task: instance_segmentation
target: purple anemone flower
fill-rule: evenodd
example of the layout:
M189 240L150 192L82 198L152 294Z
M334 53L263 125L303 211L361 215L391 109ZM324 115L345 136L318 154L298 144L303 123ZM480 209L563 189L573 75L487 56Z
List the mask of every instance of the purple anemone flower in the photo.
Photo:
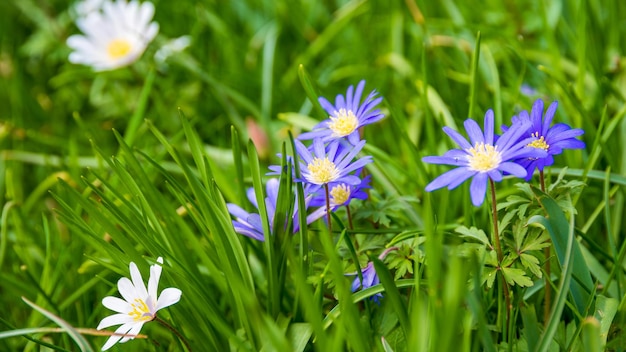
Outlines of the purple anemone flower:
M439 176L426 186L425 190L429 192L447 186L448 189L454 189L468 179L472 178L470 189L472 203L476 206L480 206L485 198L488 179L498 182L502 180L504 171L517 177L525 177L527 173L526 169L513 161L518 159L531 157L538 158L547 156L543 149L531 148L524 148L528 143L533 142L532 138L520 139L530 126L530 122L521 120L513 124L503 135L498 138L494 135L494 114L492 110L487 110L484 119L484 133L473 119L465 120L464 125L470 140L469 141L456 131L448 127L443 127L444 132L462 149L451 149L442 156L424 156L423 161L428 163L450 165L458 167Z
M361 103L361 98L365 84L365 80L361 80L358 85L354 93L354 86L349 86L345 98L342 94L337 95L334 107L329 101L322 97L319 98L319 102L329 115L329 118L316 125L311 132L301 134L297 139L306 140L317 138L321 138L323 142L327 142L346 137L351 144L356 145L360 139L358 128L373 123L382 119L384 116L379 109L375 109L378 104L382 101L382 97L376 98L377 93L375 90L370 93L363 103Z
M360 289L366 289L370 287L374 286L380 283L379 278L375 269L372 261L371 260L365 268L361 269L362 277L362 282L357 275L352 283L351 288L352 292L355 292ZM381 293L378 293L370 297L373 302L379 303L379 299L383 297Z
M541 99L537 99L533 105L530 115L527 111L523 111L517 116L513 117L512 122L527 121L531 124L528 129L520 138L523 139L532 138L531 142L527 143L527 147L543 150L548 154L543 157L527 157L518 159L515 161L527 170L526 181L531 181L535 168L542 172L545 167L553 164L554 160L553 156L562 153L563 149L581 149L585 148L585 143L575 138L585 133L582 129L573 129L569 125L562 123L558 123L551 127L550 126L558 106L556 101L550 104L544 116L543 113L544 104ZM503 127L504 132L508 129L505 125Z
M350 185L342 182L329 184L330 207L334 210L341 206L349 204L352 199L359 199L364 200L368 198L368 194L364 190L371 187L370 183L371 181L371 175L366 175L358 184ZM322 192L317 192L311 200L309 204L311 207L320 206L325 206L326 202L326 195ZM361 172L357 172L354 174L358 176Z
M360 141L355 146L343 144L338 141L332 141L326 147L321 139L317 138L313 140L313 144L310 150L306 147L298 140L294 140L296 151L299 157L301 177L298 181L306 183L308 194L315 194L323 185L339 183L344 183L348 185L357 185L361 183L361 179L353 174L355 171L362 168L367 164L373 161L371 156L365 156L354 160L365 144L365 140ZM274 165L269 167L272 172L268 174L280 174L280 166Z
M341 206L348 206L352 199L359 199L364 200L368 198L368 194L364 190L371 187L371 175L366 175L358 185L349 185L345 183L339 183L329 184L329 202L331 211L336 211ZM311 215L315 214L320 217L326 215L326 196L324 192L319 191L314 194L309 204L310 207L320 207L311 214ZM305 190L305 194L310 194L306 188ZM360 170L354 174L359 175L360 174Z
M247 236L260 241L264 241L264 235L261 217L258 213L249 213L239 206L230 202L227 206L229 213L237 219L232 221L235 231L240 234ZM273 231L274 218L278 195L279 183L278 179L273 178L267 181L266 186L266 195L265 202L271 231ZM258 204L253 187L247 190L247 196L251 203L258 209ZM293 214L294 233L299 230L299 219L297 205L296 201ZM307 217L307 223L312 223L324 214L312 214ZM311 199L305 199L306 204Z

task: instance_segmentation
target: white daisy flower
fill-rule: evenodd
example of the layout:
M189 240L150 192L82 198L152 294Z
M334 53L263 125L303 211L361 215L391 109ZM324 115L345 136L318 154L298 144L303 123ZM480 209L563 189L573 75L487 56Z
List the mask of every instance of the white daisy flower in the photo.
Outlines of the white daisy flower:
M91 66L96 71L110 70L131 64L139 58L156 35L160 26L155 22L151 22L155 9L151 2L140 3L136 1L116 0L118 1L106 1L102 3L101 11L94 11L75 21L78 27L85 35L72 35L67 40L67 45L74 50L69 57L69 62Z
M118 289L123 299L111 296L105 297L102 301L104 306L118 313L104 318L97 327L97 331L111 326L122 324L107 341L101 350L105 351L118 342L123 343L134 338L140 331L144 323L151 321L156 318L156 312L161 309L177 303L180 299L182 292L176 288L167 288L163 290L157 300L157 288L162 269L163 258L159 257L156 264L150 266L150 275L147 290L136 264L131 262L129 266L132 281L124 276L118 282Z
M101 7L104 0L82 0L75 3L73 8L74 14L80 17L86 16L92 12L99 11Z

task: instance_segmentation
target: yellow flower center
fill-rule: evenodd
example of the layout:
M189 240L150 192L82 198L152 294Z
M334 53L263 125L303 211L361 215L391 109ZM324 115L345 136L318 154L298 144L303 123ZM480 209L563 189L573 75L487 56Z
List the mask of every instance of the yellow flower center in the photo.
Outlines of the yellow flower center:
M470 154L468 157L469 165L470 169L481 172L486 172L495 169L501 162L501 154L497 151L495 146L487 144L477 142L474 147L469 149L468 151Z
M548 151L549 146L546 142L544 136L539 137L539 132L536 132L532 134L532 136L539 139L536 140L526 145L529 147L532 147L540 149L543 149L544 151Z
M115 39L110 41L107 47L107 52L110 58L114 59L118 59L128 55L132 47L129 41L124 39Z
M333 187L330 193L331 198L331 202L336 205L341 205L345 203L349 200L350 194L351 194L349 185L344 184L340 184L340 185Z
M358 125L358 120L352 111L344 109L340 109L335 116L330 116L331 121L327 126L332 130L335 137L343 137L348 135L355 131Z
M143 299L137 298L133 301L136 303L131 303L132 311L127 314L132 317L135 322L144 321L146 322L154 319L154 315L150 310L148 306Z
M317 184L325 184L333 181L339 177L339 172L336 167L336 165L327 158L321 159L316 157L306 166L310 173L307 178L308 181Z

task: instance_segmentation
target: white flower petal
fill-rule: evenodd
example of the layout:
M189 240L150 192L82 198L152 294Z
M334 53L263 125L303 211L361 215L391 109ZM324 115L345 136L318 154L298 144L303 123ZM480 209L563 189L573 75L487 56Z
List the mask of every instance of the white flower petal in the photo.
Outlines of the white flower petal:
M128 279L129 278L124 277L119 279L118 282L118 290L124 299L128 302L132 302L138 297L136 289L132 282Z
M132 309L132 308L128 302L119 298L111 296L106 296L108 297L103 298L102 303L105 307L116 312L120 313L124 313L126 314L133 310Z
M118 0L120 1L103 1L100 11L94 11L76 20L77 27L81 30L84 43L79 48L68 40L68 45L75 51L70 55L72 63L79 63L91 66L97 70L104 70L113 69L130 64L138 59L142 55L150 41L152 41L158 32L159 25L155 22L151 22L155 11L154 5L149 2L145 2ZM128 43L128 48L115 53L109 52L109 46L114 40ZM76 55L76 51L82 54Z
M101 320L99 324L96 329L99 330L110 327L111 326L123 324L127 324L134 323L134 321L132 317L127 314L113 314L115 315L108 316Z
M144 323L145 322L140 322L138 323L133 325L133 327L126 333L129 335L135 335L133 336L126 336L121 339L120 343L124 343L135 338L134 336L138 334L139 334L140 331Z
M174 304L179 301L182 294L181 290L177 288L167 288L162 291L157 301L156 311Z
M141 275L135 263L131 262L129 266L132 281L134 285L136 292L137 296L134 298L139 298L144 299L148 296L147 291Z
M125 334L133 328L137 323L130 323L122 325L115 332L116 335L112 335L106 342L104 346L102 347L101 351L105 351L109 349L110 348L121 339L122 339L122 335Z
M162 270L161 264L164 262L161 256L157 260L157 264L152 265L150 268L150 275L148 285L148 295L154 299L156 299L157 295L157 290L160 277Z

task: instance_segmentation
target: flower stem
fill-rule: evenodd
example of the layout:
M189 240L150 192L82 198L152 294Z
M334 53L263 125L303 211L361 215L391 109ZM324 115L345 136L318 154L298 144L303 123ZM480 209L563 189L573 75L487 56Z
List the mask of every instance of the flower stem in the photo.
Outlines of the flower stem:
M332 227L331 218L330 205L329 188L327 182L324 186L326 199L326 205L327 219L329 232L332 236Z
M493 224L494 232L493 234L498 263L498 269L500 272L501 281L504 293L506 308L506 313L507 315L505 329L503 328L504 336L508 336L508 331L510 320L511 311L512 307L510 299L510 294L508 285L502 271L503 253L499 237L497 206L496 200L495 185L492 179L489 179L490 186L492 199L492 206Z
M346 204L345 206L346 208L348 221L349 229L352 230L353 230L353 224L352 219L351 212L349 204Z
M547 324L550 315L552 287L551 286L551 277L550 254L551 250L550 245L544 248L545 266L545 270L546 274L545 279L544 314L544 323ZM545 186L545 182L543 170L540 170L539 174L541 191L545 193L546 191Z
M183 337L181 333L172 326L165 321L161 319L157 316L155 316L154 320L158 322L176 335L182 342L185 346L188 352L192 351L187 340Z

